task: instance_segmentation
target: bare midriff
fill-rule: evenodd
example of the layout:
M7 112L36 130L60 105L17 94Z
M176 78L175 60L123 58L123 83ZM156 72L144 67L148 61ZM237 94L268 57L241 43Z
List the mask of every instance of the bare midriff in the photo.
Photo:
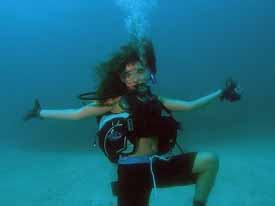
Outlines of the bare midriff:
M136 149L135 153L128 156L139 156L152 155L157 153L158 151L157 147L158 143L158 139L155 137L139 137L137 142ZM110 111L113 113L120 113L124 112L123 108L120 107L118 101L119 103L119 97L116 102L113 106L113 109Z
M152 155L157 153L157 138L153 137L139 137L137 143L136 147L136 152L129 156L139 156Z

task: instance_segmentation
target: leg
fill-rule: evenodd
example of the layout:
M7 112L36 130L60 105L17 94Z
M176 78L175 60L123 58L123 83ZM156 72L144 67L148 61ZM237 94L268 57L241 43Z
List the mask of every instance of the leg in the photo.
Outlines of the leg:
M194 205L195 206L204 205L207 201L209 194L210 193L215 181L219 166L219 162L218 158L215 154L211 153L201 152L197 154L192 170L192 174L193 173L199 174L198 175L195 188Z
M132 164L128 165L119 165L118 168L118 182L119 180L118 187L118 206L147 206L149 205L149 201L152 185L150 170L150 168L149 164Z

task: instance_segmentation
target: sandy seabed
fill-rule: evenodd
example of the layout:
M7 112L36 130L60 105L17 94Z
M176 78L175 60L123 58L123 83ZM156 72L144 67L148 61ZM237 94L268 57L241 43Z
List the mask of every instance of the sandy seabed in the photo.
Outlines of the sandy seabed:
M109 184L114 175L114 171L106 159L101 152L89 151L85 151L81 154L70 153L36 152L27 151L16 147L5 148L4 146L1 150L0 163L1 161L0 176L1 181L0 188L0 205L11 206L109 206L115 205L116 199L112 196ZM220 159L220 169L215 186L209 198L209 206L271 206L275 205L275 180L274 176L275 166L274 133L263 140L263 138L252 138L253 142L238 141L237 143L230 143L222 144L194 146L191 150L200 151L212 151L218 154ZM185 186L172 188L158 189L158 195L151 198L151 205L165 206L167 205L192 206L191 202L194 192L194 186Z

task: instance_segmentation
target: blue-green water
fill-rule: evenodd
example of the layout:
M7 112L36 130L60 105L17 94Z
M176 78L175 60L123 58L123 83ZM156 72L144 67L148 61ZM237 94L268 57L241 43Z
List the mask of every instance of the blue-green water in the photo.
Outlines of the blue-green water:
M99 150L90 147L97 127L94 117L78 121L42 120L34 120L26 123L21 120L24 113L31 108L34 98L39 98L44 109L54 109L77 108L83 105L75 98L81 92L94 89L95 83L92 76L92 70L95 65L108 57L129 39L129 28L125 24L127 13L115 0L46 1L42 2L32 0L12 1L0 1L0 63L1 101L0 174L0 203L9 206L49 205L53 206L64 205L68 206L81 205L113 205L115 200L110 191L109 184L112 175L110 165ZM191 100L211 93L223 87L226 78L230 76L237 80L244 91L242 101L233 104L217 101L200 110L189 113L175 113L184 124L184 132L178 139L187 151L211 151L219 154L221 165L219 175L208 205L237 206L249 205L270 206L275 204L274 153L273 146L275 142L275 95L273 91L275 75L275 5L271 0L231 1L163 1L159 0L146 11L146 35L152 38L156 50L158 71L158 90L161 95L186 100ZM191 205L194 187L190 186L165 189L161 189L157 200L151 205Z

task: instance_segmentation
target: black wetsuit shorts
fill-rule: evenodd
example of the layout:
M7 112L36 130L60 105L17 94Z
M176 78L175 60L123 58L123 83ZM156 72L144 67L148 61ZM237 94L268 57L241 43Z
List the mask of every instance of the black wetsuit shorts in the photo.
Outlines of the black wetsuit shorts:
M140 157L140 162L138 158L133 161L130 159L122 161L118 164L118 189L117 193L118 199L118 206L148 206L151 192L154 187L158 188L165 187L195 184L198 175L192 173L192 170L195 158L197 154L195 151L190 153L186 153L179 155L173 156L166 160L157 158L151 159L152 160L147 162L148 158Z

